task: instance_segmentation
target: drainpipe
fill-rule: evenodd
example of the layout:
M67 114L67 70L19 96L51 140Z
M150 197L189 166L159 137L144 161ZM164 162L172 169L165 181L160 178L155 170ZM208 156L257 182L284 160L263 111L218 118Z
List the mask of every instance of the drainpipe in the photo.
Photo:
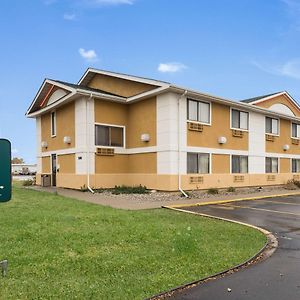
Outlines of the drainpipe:
M89 191L93 194L95 193L93 189L90 186L90 146L89 129L89 116L88 118L89 112L89 100L93 99L92 98L92 93L91 93L89 98L87 99L86 104L86 129L87 147L87 187Z
M184 196L184 197L188 198L189 196L185 193L181 187L181 172L180 168L181 164L181 153L180 130L180 102L183 97L186 96L187 92L187 90L185 90L185 92L179 97L177 102L178 108L178 189Z

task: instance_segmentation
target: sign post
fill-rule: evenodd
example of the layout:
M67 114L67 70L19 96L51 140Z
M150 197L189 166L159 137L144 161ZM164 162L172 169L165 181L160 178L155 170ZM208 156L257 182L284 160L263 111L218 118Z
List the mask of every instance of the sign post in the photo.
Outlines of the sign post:
M11 200L12 181L11 172L11 145L9 141L5 139L0 139L0 202L6 202L10 200Z
M8 140L4 139L0 139L0 203L2 202L6 202L10 200L11 200L12 181L11 172L11 144ZM2 260L4 261L0 261L0 264L2 276L6 276L8 268L8 260Z

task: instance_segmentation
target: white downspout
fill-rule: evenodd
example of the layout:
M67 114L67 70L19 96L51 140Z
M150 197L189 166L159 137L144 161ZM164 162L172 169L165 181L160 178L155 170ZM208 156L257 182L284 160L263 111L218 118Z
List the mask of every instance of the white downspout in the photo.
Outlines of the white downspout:
M183 190L181 187L181 147L180 124L180 102L183 97L186 96L187 92L187 90L185 90L185 91L178 99L178 103L177 101L178 107L178 190L187 198L189 197Z
M89 126L89 100L93 99L92 98L92 93L91 93L89 98L87 99L86 104L86 128L87 146L87 183L87 187L90 192L94 194L95 193L93 189L90 186L90 149Z

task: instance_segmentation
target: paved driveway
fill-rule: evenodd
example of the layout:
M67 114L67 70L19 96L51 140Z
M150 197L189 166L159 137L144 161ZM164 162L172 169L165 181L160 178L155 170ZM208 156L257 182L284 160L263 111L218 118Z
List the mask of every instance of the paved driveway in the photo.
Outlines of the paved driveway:
M190 207L182 208L187 210L235 220L252 224L271 231L278 239L279 247L271 257L260 263L219 279L207 282L174 295L170 299L205 299L209 300L228 299L234 300L249 299L296 300L300 300L300 197L294 196L282 198L272 198L264 200L231 202L227 204ZM232 292L227 292L229 287Z

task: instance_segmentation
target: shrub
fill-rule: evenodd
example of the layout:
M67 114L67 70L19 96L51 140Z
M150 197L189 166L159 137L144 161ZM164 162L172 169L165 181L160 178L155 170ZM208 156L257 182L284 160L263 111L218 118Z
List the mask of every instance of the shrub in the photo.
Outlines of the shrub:
M87 192L88 190L87 186L84 184L84 185L80 187L80 190L83 192Z
M213 194L218 194L219 192L217 188L211 188L209 189L208 189L207 193L210 194L215 195Z
M137 186L133 186L133 187L123 185L121 186L114 186L116 187L112 190L112 194L118 195L119 194L145 194L149 193L149 192L146 187L141 185Z
M30 179L26 179L28 180L24 180L22 183L23 186L33 186L34 184L34 180Z
M292 180L292 183L298 187L299 189L300 187L300 181L298 180Z
M237 190L233 187L228 187L227 192L232 193L230 192L234 192Z

